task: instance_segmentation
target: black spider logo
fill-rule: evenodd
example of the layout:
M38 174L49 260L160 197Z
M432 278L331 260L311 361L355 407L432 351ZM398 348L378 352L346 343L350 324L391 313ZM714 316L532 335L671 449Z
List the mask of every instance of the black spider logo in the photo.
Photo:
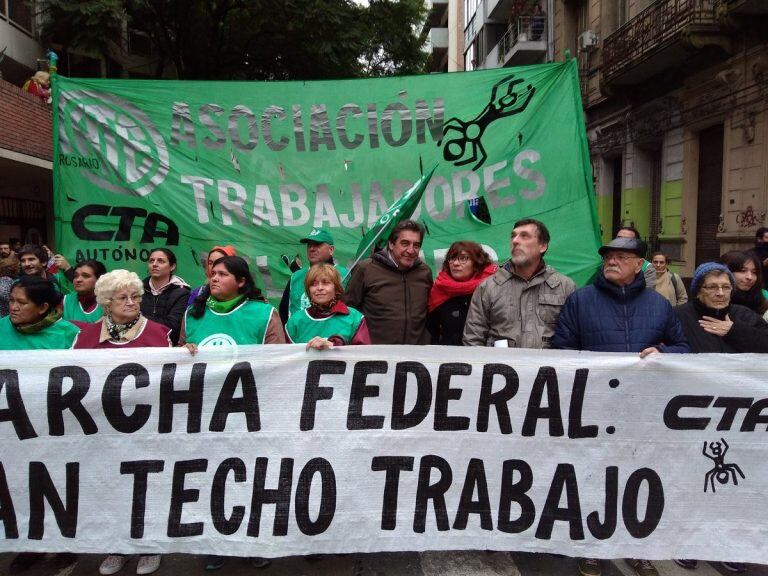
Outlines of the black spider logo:
M515 79L515 75L511 74L502 79L493 86L490 101L482 111L472 120L466 121L453 117L445 122L443 132L443 138L437 145L444 143L443 154L444 159L460 166L476 162L472 169L475 170L487 160L487 154L482 144L482 138L487 127L493 122L499 119L521 113L528 105L535 92L535 88L529 83L519 94L516 90L519 84L525 83L523 79ZM496 94L501 90L502 95Z
M708 485L712 487L713 494L716 490L715 485L715 479L721 484L725 484L732 480L734 485L738 485L738 480L737 473L744 479L745 475L737 464L733 463L725 463L724 459L729 447L723 437L720 442L711 442L708 446L705 440L702 454L714 461L714 467L706 473L704 491L707 492Z

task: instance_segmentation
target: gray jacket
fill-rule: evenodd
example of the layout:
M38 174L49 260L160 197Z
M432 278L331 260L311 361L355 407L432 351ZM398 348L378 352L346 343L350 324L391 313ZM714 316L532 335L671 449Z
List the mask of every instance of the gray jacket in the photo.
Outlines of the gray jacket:
M655 269L650 261L644 260L643 276L644 276L646 288L651 290L655 289L656 279L656 273Z
M509 347L522 348L550 348L560 311L567 298L576 289L573 280L555 271L552 267L546 266L527 281L512 272L505 266L483 282L474 292L469 308L463 336L463 345L468 346L493 346L497 340L508 340Z

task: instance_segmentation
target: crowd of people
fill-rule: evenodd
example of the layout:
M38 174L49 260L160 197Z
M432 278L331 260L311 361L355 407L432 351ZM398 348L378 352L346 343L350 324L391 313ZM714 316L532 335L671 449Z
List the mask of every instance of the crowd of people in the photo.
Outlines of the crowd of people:
M329 230L315 229L304 238L309 266L293 271L278 309L274 309L257 286L247 262L233 246L213 246L205 261L206 284L192 289L177 273L176 255L168 248L156 248L149 253L146 278L122 269L107 271L103 263L93 259L71 264L42 245L13 246L0 242L0 350L184 346L194 355L201 347L299 343L320 351L335 346L374 344L480 346L637 353L641 359L656 353L768 353L768 294L764 287L768 255L759 248L768 244L768 228L759 229L757 250L725 252L719 261L699 264L690 283L690 300L681 276L669 270L669 257L659 251L646 260L647 248L635 228L622 228L615 238L598 249L603 264L592 282L578 290L573 280L544 263L552 238L544 223L528 217L515 223L511 232L509 260L498 266L477 242L462 240L453 242L434 281L432 270L419 257L425 229L411 219L396 224L383 248L347 271L334 260L335 243ZM111 554L101 563L100 574L116 574L130 558ZM11 573L21 573L39 560L39 554L21 553L12 561ZM140 556L136 574L150 574L160 567L160 555ZM601 576L600 561L584 557L578 561L581 576ZM657 576L657 571L649 560L629 559L638 576ZM223 556L207 557L206 569L222 567ZM677 560L682 567L695 568L696 560ZM743 564L723 564L733 572L743 571ZM254 566L266 566L270 561L253 557ZM60 555L62 562L71 561L73 555Z

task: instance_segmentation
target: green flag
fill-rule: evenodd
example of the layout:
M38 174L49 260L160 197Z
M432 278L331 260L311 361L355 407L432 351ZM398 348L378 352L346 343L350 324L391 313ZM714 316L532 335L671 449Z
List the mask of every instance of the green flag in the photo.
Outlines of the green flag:
M410 189L405 192L401 198L394 202L364 236L359 244L352 263L349 267L345 278L350 275L355 265L363 258L369 256L376 243L382 238L387 238L396 224L411 217L419 203L426 188L437 166L436 165L419 179Z

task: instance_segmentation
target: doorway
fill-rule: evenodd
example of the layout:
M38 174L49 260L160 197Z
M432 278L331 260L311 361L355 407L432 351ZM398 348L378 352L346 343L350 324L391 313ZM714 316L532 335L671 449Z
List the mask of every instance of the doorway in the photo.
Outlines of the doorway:
M720 255L720 245L717 236L721 210L722 190L724 129L722 124L702 130L699 134L699 155L698 178L696 250L695 260L696 266L707 261L717 260Z

